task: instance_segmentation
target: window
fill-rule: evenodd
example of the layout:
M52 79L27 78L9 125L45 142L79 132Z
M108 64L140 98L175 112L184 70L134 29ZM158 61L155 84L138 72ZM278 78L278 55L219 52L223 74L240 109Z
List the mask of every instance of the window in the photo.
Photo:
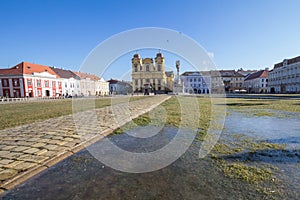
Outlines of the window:
M49 81L45 81L45 87L49 87Z
M134 71L137 72L138 70L138 68L136 64L134 67Z
M17 79L13 79L13 85L15 86L19 86L19 80Z
M149 65L146 65L146 71L149 71Z
M32 84L31 79L27 79L27 82L28 86L32 86Z
M158 84L161 84L161 80L159 78L158 80Z
M4 87L8 87L8 80L6 79L3 80L3 85Z
M161 65L158 65L158 69L157 67L158 71L161 71Z
M41 80L37 80L37 87L41 87Z
M54 81L52 81L52 87L56 87L56 82Z
M67 87L67 81L65 84L65 87Z
M60 82L58 82L58 86L61 87L62 83Z
M148 79L146 79L146 83L150 83L150 80Z
M196 78L194 78L194 82L196 82Z
M192 78L191 77L190 82L192 82Z
M142 65L140 65L140 71L142 71Z
M138 85L138 81L139 80L135 79L135 85Z

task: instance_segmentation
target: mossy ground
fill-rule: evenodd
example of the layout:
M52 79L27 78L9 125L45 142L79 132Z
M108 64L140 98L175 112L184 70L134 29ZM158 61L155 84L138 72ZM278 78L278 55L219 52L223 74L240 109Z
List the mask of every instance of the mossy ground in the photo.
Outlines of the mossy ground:
M274 176L274 171L278 170L275 166L260 164L248 161L242 161L239 159L234 159L226 160L226 156L244 153L254 153L258 151L273 150L282 150L286 147L283 145L259 141L242 134L233 134L225 139L219 140L210 153L210 157L226 178L227 177L239 180L257 186L257 191L265 195L266 197L271 199L282 195L282 191L277 187L280 181ZM186 97L180 100L174 97L163 103L160 107L133 120L133 123L129 123L115 131L115 133L121 133L125 130L138 126L151 125L163 125L168 126L181 127L182 116L187 113L181 113L182 102L186 102L190 101L192 97ZM300 112L300 105L298 100L278 100L236 99L227 99L227 105L232 108L242 112L251 112L251 114L259 117L262 116L275 116L277 112L272 112L272 110L279 110L293 112ZM212 102L210 98L197 98L197 102L200 115L198 123L198 133L195 140L202 142L201 141L204 137L212 119ZM159 117L162 113L166 115L166 120L164 121ZM230 112L229 112L222 113L229 116ZM161 112L162 107L165 113ZM219 107L223 105L215 105ZM157 116L154 118L150 116Z

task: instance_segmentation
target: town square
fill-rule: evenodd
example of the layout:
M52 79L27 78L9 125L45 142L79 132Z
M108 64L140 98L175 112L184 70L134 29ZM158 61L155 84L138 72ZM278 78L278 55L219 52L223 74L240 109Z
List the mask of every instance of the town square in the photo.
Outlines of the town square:
M300 85L299 16L297 11L298 1L224 1L127 1L68 1L2 0L1 7L0 72L0 199L7 199L177 199L300 199Z

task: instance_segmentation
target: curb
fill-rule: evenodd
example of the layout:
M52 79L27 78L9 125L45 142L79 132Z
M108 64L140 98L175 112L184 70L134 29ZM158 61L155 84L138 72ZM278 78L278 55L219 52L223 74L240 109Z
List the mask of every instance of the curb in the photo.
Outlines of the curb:
M128 119L126 119L112 128L107 128L102 131L98 134L92 137L87 140L80 143L73 147L69 150L59 153L59 154L43 163L36 166L24 172L22 172L18 175L9 180L6 181L0 185L0 197L7 191L12 189L18 185L22 184L23 183L32 177L62 161L67 158L71 156L90 145L113 133L113 131L131 121L131 120L136 118L150 111L159 105L171 98L171 96L168 96L168 97L151 106L148 108L144 109L139 113L135 115Z

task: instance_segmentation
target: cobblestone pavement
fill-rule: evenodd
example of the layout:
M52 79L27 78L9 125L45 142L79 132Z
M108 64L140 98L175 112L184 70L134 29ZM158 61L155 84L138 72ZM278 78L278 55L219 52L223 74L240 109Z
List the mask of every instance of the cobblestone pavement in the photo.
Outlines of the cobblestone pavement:
M118 104L106 107L102 108L78 113L73 115L69 115L56 118L49 119L45 121L6 129L0 131L0 193L10 189L26 180L36 174L84 148L85 146L97 141L111 133L117 128L121 126L142 114L147 112L171 97L162 95L160 96L153 96L140 100L127 103ZM83 100L80 103L88 103Z

